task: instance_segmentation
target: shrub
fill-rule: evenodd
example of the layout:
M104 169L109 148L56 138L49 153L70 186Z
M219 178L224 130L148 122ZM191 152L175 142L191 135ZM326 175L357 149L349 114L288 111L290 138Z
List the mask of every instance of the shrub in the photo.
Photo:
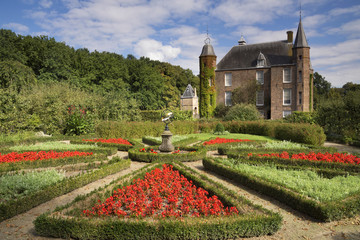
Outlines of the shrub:
M285 121L291 123L304 123L315 124L316 122L314 116L314 112L303 112L295 111L291 114L285 117Z
M218 105L217 105L214 111L214 116L218 118L224 118L228 112L230 108L229 106L225 106L224 104L220 104Z
M214 133L215 134L223 134L224 133L225 129L223 125L224 124L218 123L215 128Z
M90 133L94 131L94 115L92 110L85 107L71 105L71 106L68 107L68 114L66 120L64 132L67 135L80 135Z
M251 121L260 119L260 116L258 111L255 105L249 104L244 104L240 103L242 104L238 104L230 108L230 109L224 118L225 121L235 120L246 121Z

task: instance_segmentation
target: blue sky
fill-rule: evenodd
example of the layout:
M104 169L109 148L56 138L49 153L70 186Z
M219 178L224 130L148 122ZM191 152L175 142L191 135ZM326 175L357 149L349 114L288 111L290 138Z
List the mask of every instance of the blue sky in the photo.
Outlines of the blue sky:
M2 0L0 11L0 28L10 29L21 35L47 35L76 48L87 48L91 51L96 50L114 52L124 55L132 54L137 57L144 56L190 69L198 75L198 60L206 35L207 29L219 61L243 35L248 44L281 40L286 40L286 31L293 30L295 35L299 19L300 0L113 0ZM302 21L310 47L310 51L313 68L335 87L340 87L347 82L360 83L360 0L302 0Z

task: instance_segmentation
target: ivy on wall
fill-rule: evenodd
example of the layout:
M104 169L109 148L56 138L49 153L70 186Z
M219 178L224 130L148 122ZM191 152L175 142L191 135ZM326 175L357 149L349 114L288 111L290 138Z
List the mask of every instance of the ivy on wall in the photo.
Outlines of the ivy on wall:
M215 69L216 68L212 67L205 66L203 62L201 62L200 71L200 102L199 107L200 117L203 118L209 118L213 116L216 105L216 99L215 78Z

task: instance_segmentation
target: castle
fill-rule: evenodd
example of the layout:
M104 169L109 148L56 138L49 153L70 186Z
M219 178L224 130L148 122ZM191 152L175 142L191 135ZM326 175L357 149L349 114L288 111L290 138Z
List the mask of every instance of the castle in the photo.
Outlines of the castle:
M256 80L257 84L256 91L256 106L265 119L280 119L290 114L294 111L312 111L313 97L313 82L312 78L313 72L310 59L310 50L300 18L294 43L293 40L293 31L287 31L287 40L254 44L247 44L243 36L239 41L237 46L234 46L216 65L216 56L213 47L209 41L205 41L200 57L200 104L199 109L201 117L209 117L217 105L222 104L230 107L233 103L232 99L234 90Z

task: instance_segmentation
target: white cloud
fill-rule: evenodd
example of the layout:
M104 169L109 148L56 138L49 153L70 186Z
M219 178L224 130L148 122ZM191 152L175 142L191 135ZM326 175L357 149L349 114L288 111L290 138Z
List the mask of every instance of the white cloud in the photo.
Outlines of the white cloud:
M339 16L345 14L355 13L355 14L359 15L360 9L360 5L356 5L358 6L354 6L347 8L340 8L332 9L329 13L330 15L335 16Z
M294 32L294 39L296 34L296 29L286 29L277 31L265 30L257 27L251 26L246 26L242 27L239 27L236 31L231 34L239 39L238 40L240 39L241 35L243 35L248 44L260 43L267 42L285 40L287 39L287 34L286 32L290 30Z
M134 47L134 51L137 55L142 56L148 57L153 60L166 61L168 61L175 58L180 54L181 50L180 48L175 48L169 45L165 45L165 46L160 42L153 39L143 39L138 42Z
M23 34L27 34L29 32L29 28L26 26L22 24L16 23L10 23L2 25L2 28L10 29L18 33Z
M325 76L327 81L331 82L333 86L340 87L347 82L360 83L360 74L359 70L360 60L360 55L358 54L360 51L360 39L354 39L352 40L347 40L347 41L332 45L311 46L311 56L312 62L314 69L324 76Z
M360 37L360 19L358 19L344 24L339 27L330 29L328 32L330 34L338 34L343 35L349 38L349 37L352 38Z
M50 8L51 7L53 3L52 0L40 0L39 3L40 6L44 8Z
M267 23L271 21L278 16L282 15L286 15L289 11L289 9L292 5L292 0L285 0L281 1L275 0L269 0L265 1L261 0L225 0L210 11L211 15L215 16L223 21L228 25L233 26L239 24L247 25L257 23Z

